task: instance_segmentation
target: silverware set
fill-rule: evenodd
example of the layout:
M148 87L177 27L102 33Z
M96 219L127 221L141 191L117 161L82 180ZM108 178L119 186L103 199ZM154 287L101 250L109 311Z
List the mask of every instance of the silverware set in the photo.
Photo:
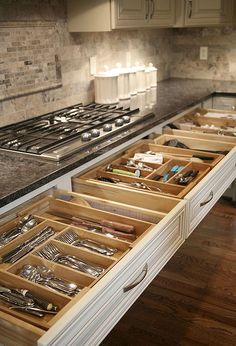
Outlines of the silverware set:
M0 248L7 244L11 241L18 237L18 236L27 232L38 224L38 221L30 214L23 217L14 228L5 232L0 235Z
M45 226L41 231L21 244L19 245L14 249L10 251L4 255L0 257L0 263L14 263L19 259L28 253L32 250L50 237L55 233L52 227L48 226Z
M0 301L5 304L9 306L9 309L22 311L38 317L42 317L46 314L57 314L58 307L52 303L34 294L30 291L25 289L13 288L8 288L4 286L0 286Z
M97 253L108 256L113 256L118 250L115 248L108 247L103 244L100 243L90 239L80 239L78 235L73 231L72 230L68 230L68 231L61 235L57 237L57 240L61 241L68 244L79 247L83 247Z
M55 275L53 271L44 265L38 265L34 266L29 264L25 264L22 268L19 273L21 277L25 278L31 281L42 285L46 287L57 291L66 295L71 296L75 295L81 291L81 288L77 287L79 286L73 282L68 281L59 277Z
M54 244L50 243L49 243L44 246L44 248L36 252L36 254L42 258L46 259L50 261L53 261L66 266L72 268L90 275L96 277L100 276L105 270L105 268L86 262L78 257L67 254L61 253L59 249Z

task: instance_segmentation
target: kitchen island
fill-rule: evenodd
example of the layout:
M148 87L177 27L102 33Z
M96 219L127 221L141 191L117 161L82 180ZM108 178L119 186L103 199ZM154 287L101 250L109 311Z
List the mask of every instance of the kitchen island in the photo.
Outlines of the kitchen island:
M1 215L14 207L44 191L54 186L64 189L71 190L71 177L83 171L94 164L116 152L127 147L142 138L154 132L169 120L177 114L208 99L211 95L219 93L234 94L236 91L236 82L232 81L220 81L189 79L169 79L158 83L157 87L155 90L156 94L155 101L144 105L140 111L142 113L152 113L155 115L143 123L136 125L126 132L125 136L121 135L117 135L110 140L100 144L93 148L83 153L75 154L59 163L18 153L14 153L9 151L0 151L0 159L1 169L0 178L1 182L0 197L0 213ZM134 98L134 105L136 105Z

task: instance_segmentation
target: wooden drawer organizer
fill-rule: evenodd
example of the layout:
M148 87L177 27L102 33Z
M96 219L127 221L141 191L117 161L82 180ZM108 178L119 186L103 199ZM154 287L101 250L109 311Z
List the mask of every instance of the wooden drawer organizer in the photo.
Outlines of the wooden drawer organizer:
M0 264L0 285L27 289L38 296L54 303L60 309L56 315L47 314L42 318L36 317L26 313L15 310L10 310L7 305L0 303L0 315L4 321L4 316L9 316L8 321L13 320L13 324L17 325L19 320L25 331L34 327L39 337L57 321L99 281L103 278L110 269L133 248L139 243L142 238L152 230L154 226L166 216L168 212L178 204L179 200L169 199L169 204L158 211L158 207L148 209L148 205L144 208L132 206L118 202L110 202L97 198L70 193L55 191L53 196L46 197L32 205L19 211L15 219L7 222L0 227L0 234L15 227L21 218L28 214L32 214L37 219L38 223L35 227L8 243L0 249L0 255L1 257L13 249L18 245L35 235L46 226L52 227L55 232L51 237L12 264L10 263L4 263ZM21 268L27 264L34 266L41 265L47 266L55 274L66 280L71 281L77 284L81 291L73 297L51 289L38 283L35 283L24 278L19 275ZM71 225L69 220L72 216L83 217L87 217L99 221L104 219L134 225L137 238L133 240L110 238L102 234L94 233L75 225ZM90 275L65 266L61 264L39 257L36 252L49 243L56 245L59 249L61 253L77 256L86 261L105 268L105 272L96 278ZM57 237L69 229L73 230L81 239L90 239L111 247L115 247L118 251L112 256L105 256L80 247L66 244L58 240ZM133 196L131 191L130 198L138 198L140 201L140 195L135 192ZM157 206L161 204L157 197Z
M196 108L173 122L173 123L179 130L186 131L197 132L198 134L202 133L209 134L217 134L217 138L218 142L221 134L222 136L222 141L230 142L236 143L236 139L233 134L235 132L236 124L236 112L231 111L229 112L221 110ZM169 134L175 133L175 130L173 130L168 126L164 128L164 133ZM213 139L215 138L210 136L209 139ZM210 114L212 116L206 116Z
M183 198L206 174L210 171L211 167L217 164L223 156L221 155L205 153L205 155L210 156L213 158L210 165L204 162L191 162L186 158L197 153L203 155L202 151L199 153L195 151L178 150L156 145L143 141L138 143L140 144L134 146L121 156L110 161L109 162L115 168L128 170L134 173L135 169L128 168L124 165L128 158L132 158L135 153L151 151L164 153L164 159L163 164L148 164L155 169L152 171L142 171L141 177L133 177L106 171L106 169L108 162L97 167L84 174L77 178L73 178L73 182L75 186L79 179L79 185L86 185L86 188L83 188L82 192L85 193L85 192L93 194L92 190L94 189L94 195L99 189L103 189L107 185L112 191L119 190L123 188L127 191L134 190L138 188L127 185L136 182L142 183L153 190L145 189L145 193L153 195L158 194L179 198ZM178 173L183 173L194 168L199 171L198 175L188 185L184 186L180 185L175 182L175 178ZM165 182L161 180L156 181L154 176L166 174L175 164L183 167L179 172L173 175ZM123 183L128 184L125 186L95 179L100 176L107 178L118 179ZM80 187L77 191L81 191Z
M223 138L221 143L218 137L218 141L210 139L208 139L208 135L204 135L204 137L203 138L199 138L197 133L191 133L191 136L187 135L188 136L180 136L182 135L178 133L174 135L164 134L156 138L154 141L157 144L162 145L166 142L170 140L176 139L187 146L188 147L193 150L199 150L217 152L228 152L236 145L232 142L223 142Z

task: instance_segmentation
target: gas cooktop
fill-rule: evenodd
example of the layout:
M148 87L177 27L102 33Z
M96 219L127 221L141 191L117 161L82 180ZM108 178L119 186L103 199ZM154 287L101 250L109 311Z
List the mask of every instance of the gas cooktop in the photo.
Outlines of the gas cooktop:
M76 152L80 152L99 143L112 137L118 133L122 132L149 117L153 115L140 116L139 109L131 110L129 108L125 109L121 107L108 105L101 105L93 103L84 106L79 104L21 122L0 128L0 149L24 153L44 157L56 161L60 160L67 157Z

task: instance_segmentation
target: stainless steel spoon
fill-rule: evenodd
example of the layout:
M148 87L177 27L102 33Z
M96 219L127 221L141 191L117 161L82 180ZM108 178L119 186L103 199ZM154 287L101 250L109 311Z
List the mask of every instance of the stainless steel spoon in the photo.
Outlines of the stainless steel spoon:
M11 241L13 240L21 234L23 234L27 232L27 231L31 229L38 224L38 221L30 214L25 216L20 220L15 228L7 231L0 235L0 248L7 244Z
M45 266L33 266L29 264L25 265L24 265L20 272L20 275L25 278L26 278L31 281L35 282L56 290L61 291L66 294L69 295L76 293L78 293L80 290L76 284L60 278L56 277L53 272L48 268Z

